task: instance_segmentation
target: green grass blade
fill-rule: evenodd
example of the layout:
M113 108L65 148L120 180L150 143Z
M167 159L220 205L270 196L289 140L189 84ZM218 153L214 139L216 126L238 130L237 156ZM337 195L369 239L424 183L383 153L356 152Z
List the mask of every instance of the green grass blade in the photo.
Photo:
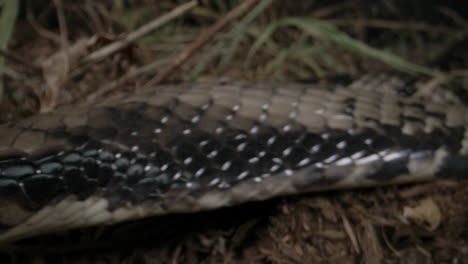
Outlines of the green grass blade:
M294 26L313 37L317 38L326 39L330 41L339 47L358 54L376 59L396 69L407 73L414 74L436 75L436 72L428 68L407 61L395 55L372 47L362 42L356 40L352 38L347 34L334 26L317 20L312 19L289 17L280 20L267 26L263 33L255 42L250 50L246 60L248 64L254 55L264 43L270 39L272 35L279 27L288 26Z
M274 0L264 0L254 7L254 9L250 12L239 22L235 25L233 29L229 34L232 39L229 46L226 50L225 54L219 66L223 67L230 63L235 54L238 49L242 39L247 31L247 27L268 7L272 4Z

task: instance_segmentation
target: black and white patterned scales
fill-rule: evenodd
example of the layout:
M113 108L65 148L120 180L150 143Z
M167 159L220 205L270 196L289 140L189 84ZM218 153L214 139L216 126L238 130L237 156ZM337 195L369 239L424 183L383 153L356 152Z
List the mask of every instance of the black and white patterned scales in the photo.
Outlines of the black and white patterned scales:
M258 82L216 82L155 87L130 95L118 95L99 102L63 107L52 113L41 114L14 124L0 125L0 241L4 243L43 233L93 225L107 224L154 215L205 210L283 195L325 190L419 181L440 177L468 178L468 108L460 104L442 104L391 93L407 84L396 78L362 79L345 86L328 82L312 84Z

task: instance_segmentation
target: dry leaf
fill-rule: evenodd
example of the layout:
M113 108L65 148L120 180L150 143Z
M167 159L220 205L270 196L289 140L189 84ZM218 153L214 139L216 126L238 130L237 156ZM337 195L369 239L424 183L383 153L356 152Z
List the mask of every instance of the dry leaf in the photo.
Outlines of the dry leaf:
M439 208L435 202L430 198L421 201L417 206L413 207L405 207L403 210L403 216L413 221L419 225L422 225L430 231L434 231L440 225L442 217L441 212Z

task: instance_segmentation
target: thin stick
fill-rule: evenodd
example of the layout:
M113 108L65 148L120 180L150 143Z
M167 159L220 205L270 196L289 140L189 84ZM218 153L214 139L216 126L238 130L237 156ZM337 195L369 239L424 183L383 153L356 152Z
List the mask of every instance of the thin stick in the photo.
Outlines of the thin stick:
M39 36L40 36L53 41L57 43L60 43L60 36L54 32L50 31L45 28L42 27L37 21L35 17L32 9L31 4L27 4L26 7L26 16L27 20Z
M163 58L165 59L155 61L136 70L126 74L122 77L110 83L99 89L95 92L87 96L88 100L92 101L108 93L114 89L127 82L145 74L153 73L165 65L169 64L169 61L173 60L172 56L171 58Z
M33 61L29 61L27 60L15 53L14 52L3 49L0 48L0 56L2 56L6 58L8 60L14 61L20 64L25 66L35 72L40 72L41 70L40 66L36 65Z
M197 50L198 50L205 44L212 39L213 35L214 35L225 27L228 23L244 14L248 10L255 4L262 0L245 0L221 19L215 24L207 30L184 51L178 56L170 67L160 73L144 85L143 89L150 86L158 84L165 80L169 76L177 69L186 61L194 55Z
M70 69L70 60L68 52L69 48L68 35L68 30L64 13L62 2L61 0L53 0L54 4L56 7L58 20L59 24L60 34L60 43L63 54L64 65L66 69L64 72L68 73Z
M150 33L164 25L170 21L176 18L185 13L197 5L197 1L193 0L180 6L148 23L134 31L130 33L123 39L114 42L100 49L93 52L83 59L83 62L86 63L97 61L102 59L128 46L137 39Z

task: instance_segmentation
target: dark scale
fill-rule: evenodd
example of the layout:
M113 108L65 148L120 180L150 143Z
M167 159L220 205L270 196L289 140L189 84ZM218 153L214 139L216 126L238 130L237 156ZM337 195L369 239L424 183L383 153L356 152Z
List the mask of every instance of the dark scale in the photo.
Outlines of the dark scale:
M130 166L130 162L131 160L127 157L118 157L120 158L116 159L114 163L115 169L121 172L123 172L127 171L128 167Z
M403 134L400 134L393 138L394 141L398 147L405 149L418 149L420 146L420 139L417 137L407 135Z
M24 192L18 181L13 180L9 179L4 179L0 178L0 199L1 199L18 202L20 205L26 208L33 208L36 206L33 206L31 202Z
M145 169L144 171L145 164L135 163L128 168L126 172L127 179L126 180L127 184L132 185L136 183L142 179L145 175Z
M446 114L441 112L437 112L427 111L424 113L428 116L436 118L440 120L445 120L446 118Z
M306 168L305 169L307 173L308 177L307 178L308 184L306 185L313 186L329 186L334 184L341 180L340 179L339 177L329 177L329 176L325 174L326 168L321 166L319 167L313 165L313 166Z
M87 198L93 191L94 193L94 188L88 188L93 186L89 182L85 174L78 167L72 166L66 166L62 174L63 180L68 189L71 194L77 195L80 200Z
M402 117L401 115L401 123L408 122L408 121L410 122L414 122L419 124L424 125L424 120L421 119L417 117L403 115Z
M312 154L311 156L313 160L320 162L324 162L324 161L329 160L329 162L333 161L328 159L334 157L334 161L338 158L338 154L336 144L335 144L330 141L326 140L324 142L314 146L311 150Z
M458 151L461 145L460 144L463 135L459 135L458 137L449 135L448 134L449 131L440 129L435 129L430 133L429 137L431 138L431 143L437 146L441 146L443 145L448 151L453 153Z
M185 162L198 152L196 147L195 144L191 143L187 141L183 141L179 140L179 142L174 142L173 146L171 151L175 157L180 163L184 163Z
M192 106L185 104L179 104L174 110L174 112L173 112L181 121L189 123L192 123L193 118L197 116L200 116L201 112L196 108Z
M182 174L180 173L181 169L179 165L175 163L167 163L169 164L165 164L161 167L161 171L159 175L163 175L161 179L167 179L168 176L170 181L166 181L170 188L174 184L181 181Z
M108 164L99 164L96 171L97 173L97 177L93 178L93 179L97 180L98 185L102 187L106 186L110 180L111 180L114 175L115 169L112 165ZM89 176L91 174L87 174L89 178Z
M173 162L173 158L170 152L161 149L157 151L152 159L154 164L160 167L161 170L163 170L165 165L168 165L172 163Z
M372 175L367 178L374 179L380 181L385 181L395 177L409 172L408 168L409 154L410 154L408 150L402 150L400 151L393 151L386 155L382 156L382 158L384 161L383 165Z
M436 173L437 176L442 178L442 177L446 178L450 177L462 179L466 177L466 174L468 170L468 165L467 158L466 156L458 155L452 155L454 156L447 157L443 160L442 165Z
M130 187L126 185L115 185L113 186L107 190L106 197L109 203L109 209L112 210L119 207L122 203L126 203L138 201L139 199L134 198L139 194L134 194L134 190Z
M47 153L47 152L42 155L40 155L36 157L33 157L26 159L33 163L38 165L49 162L62 162L57 159L57 157L58 155L62 155L64 153L59 153L59 154L53 152L51 153ZM26 160L24 157L23 160Z
M197 177L195 181L197 183L201 186L206 188L207 186L211 186L211 187L215 186L221 182L221 178L220 178L223 174L223 172L219 169L215 167L209 167L204 170L202 174Z
M297 146L287 148L284 152L283 150L283 159L285 163L289 164L289 167L293 169L297 169L310 165L313 161L310 156L310 154L305 148Z
M279 132L275 129L271 127L260 127L259 131L256 134L255 139L258 143L259 145L264 146L265 146L273 144L273 142L275 142L279 134Z
M223 132L222 138L223 136L223 142L227 145L233 148L235 148L240 144L244 142L248 139L249 135L242 130L232 129L234 130L229 130L224 133Z
M161 181L157 178L144 178L132 186L133 193L132 198L133 201L137 203L142 202L149 199L154 200L158 200L162 198L161 183Z
M315 133L306 132L296 139L295 143L303 147L312 153L314 152L313 150L315 146L317 146L323 142L323 140L321 136Z
M66 164L78 164L82 161L82 157L79 153L75 152L69 152L71 153L66 153L61 157L61 161Z
M32 162L19 160L21 161L16 161L6 162L5 164L1 164L2 168L3 167L2 171L2 175L7 178L10 178L19 180L35 174L35 173L37 169L35 165Z
M263 149L261 145L257 143L254 139L248 138L246 140L240 143L236 146L236 152L237 150L239 156L248 161L249 160L253 158L257 157L258 153L262 151Z
M396 143L390 137L381 135L376 135L366 139L365 142L369 146L371 150L375 152L384 151L393 147L397 146Z
M84 151L82 152L84 153L82 153L84 157L96 157L99 153L100 152L96 149L88 149Z
M285 134L280 134L275 137L273 141L271 137L267 142L267 146L268 150L274 153L278 156L280 156L284 155L284 151L289 148L289 147L294 145L295 138L291 135L288 133L283 133Z
M341 153L346 157L351 157L357 153L361 153L361 155L363 155L370 152L370 146L364 142L370 138L365 135L363 136L357 136L355 137L350 135L348 139L345 141L343 141L347 144L341 149Z
M160 171L160 167L153 164L149 164L144 167L144 179L147 178L152 178L157 177Z
M446 133L445 138L447 142L447 148L452 152L458 151L461 147L461 143L465 133L465 128L463 127L454 127L446 129Z
M222 147L222 148L218 150L214 150L209 157L212 162L219 168L220 168L227 162L237 158L239 156L238 155L237 151L229 147L225 146Z
M255 162L250 162L251 166L251 169L256 176L263 175L261 174L268 173L277 173L283 170L286 167L282 164L281 159L278 159L274 154L267 152L261 152L260 154L259 152L258 160Z
M65 185L64 181L60 178L52 175L43 174L39 174L30 177L22 181L23 188L27 196L33 201L40 206L51 200L60 194L65 193Z
M171 183L172 179L170 174L164 171L161 171L158 175L153 178L159 183L161 189L163 190L168 187Z
M84 157L81 162L81 165L84 170L84 172L88 178L94 178L94 179L98 178L99 168L98 160L94 158L88 157Z
M107 151L103 151L99 153L98 158L101 162L106 163L110 163L114 161L115 160L115 156L114 153Z
M183 161L181 165L182 165L184 169L190 171L195 172L205 166L210 165L210 160L204 156L197 152L194 152L192 156L188 157L184 160Z
M43 163L39 165L39 169L41 172L42 173L47 174L56 175L60 174L63 170L64 167L62 163L52 161L50 162Z
M19 187L18 181L10 179L0 179L0 195L3 197L16 197L14 196L22 192L20 185Z
M221 149L222 145L221 141L220 141L216 138L210 138L212 139L207 139L199 142L198 147L200 151L203 155L208 155L213 152L218 150Z
M237 181L238 181L238 179L242 173L248 170L248 164L243 160L239 158L237 158L228 161L221 166L222 175L221 179L225 182L232 184Z

